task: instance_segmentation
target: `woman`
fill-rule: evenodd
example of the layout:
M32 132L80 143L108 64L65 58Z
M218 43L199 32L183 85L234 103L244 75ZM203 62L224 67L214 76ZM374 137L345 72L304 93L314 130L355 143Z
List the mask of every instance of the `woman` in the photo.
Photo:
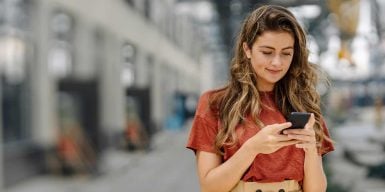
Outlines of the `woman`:
M205 192L212 192L285 191L301 191L310 192L325 191L327 184L322 165L322 155L334 149L320 111L320 97L316 91L317 73L315 66L309 63L304 32L295 18L287 9L279 6L262 6L251 13L245 20L237 40L235 52L230 71L230 81L224 88L207 92L201 96L196 112L187 147L193 150L196 154L198 173L201 189ZM304 129L286 129L292 125L285 120L289 113L294 111L307 112L312 114Z

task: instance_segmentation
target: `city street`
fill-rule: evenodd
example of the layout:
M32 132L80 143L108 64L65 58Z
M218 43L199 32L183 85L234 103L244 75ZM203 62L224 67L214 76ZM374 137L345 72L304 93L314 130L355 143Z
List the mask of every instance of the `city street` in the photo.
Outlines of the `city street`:
M7 190L7 192L106 192L113 192L126 191L131 192L140 191L175 192L179 191L188 192L195 192L199 191L195 168L195 161L193 153L185 148L187 133L186 131L177 132L163 131L155 136L154 141L153 150L147 153L141 152L130 153L121 151L111 151L106 154L106 159L104 164L105 173L101 176L91 179L87 178L71 178L47 177L49 176L33 178Z
M186 147L191 121L197 109L209 110L216 104L229 106L234 111L246 111L245 117L252 109L262 109L264 105L273 106L273 115L261 116L261 121L274 123L279 110L287 115L288 109L317 113L320 107L336 149L324 157L324 168L328 181L328 192L385 192L385 0L338 0L334 1L308 0L233 0L229 1L189 0L178 1L162 0L0 0L0 192L151 192L199 192L199 186L194 153ZM209 90L214 90L207 109L198 97ZM261 92L272 92L274 96L265 101ZM221 111L223 118L232 118L231 112ZM265 48L254 53L254 44ZM272 175L281 174L281 170Z

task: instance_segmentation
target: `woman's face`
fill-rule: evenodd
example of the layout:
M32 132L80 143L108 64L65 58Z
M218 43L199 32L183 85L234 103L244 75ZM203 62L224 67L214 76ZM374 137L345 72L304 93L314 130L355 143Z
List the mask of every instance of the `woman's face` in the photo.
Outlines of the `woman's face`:
M243 43L243 48L246 55L250 60L252 66L257 76L257 84L258 90L263 91L272 91L276 82L277 82L284 77L288 70L292 61L294 52L294 40L293 35L287 32L275 31L264 31L256 40L250 49L247 43Z

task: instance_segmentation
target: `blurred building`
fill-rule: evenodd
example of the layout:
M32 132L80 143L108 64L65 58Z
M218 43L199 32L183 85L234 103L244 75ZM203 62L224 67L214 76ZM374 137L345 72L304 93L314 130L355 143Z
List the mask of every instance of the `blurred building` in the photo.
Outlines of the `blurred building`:
M63 134L76 132L94 156L93 165L95 170L103 150L116 145L127 126L128 122L134 119L140 122L140 126L148 137L161 129L167 116L173 113L173 98L174 94L197 95L203 90L218 84L213 75L215 70L213 62L214 54L221 54L204 39L208 35L215 36L215 25L210 26L215 20L215 15L204 16L195 14L191 7L185 5L192 2L179 2L175 0L88 0L84 1L72 0L0 0L0 63L1 85L1 124L3 136L3 152L0 156L3 160L3 183L8 186L38 174L50 172L55 165L54 157L57 152L58 142ZM196 6L206 7L208 13L213 13L209 2L197 2Z

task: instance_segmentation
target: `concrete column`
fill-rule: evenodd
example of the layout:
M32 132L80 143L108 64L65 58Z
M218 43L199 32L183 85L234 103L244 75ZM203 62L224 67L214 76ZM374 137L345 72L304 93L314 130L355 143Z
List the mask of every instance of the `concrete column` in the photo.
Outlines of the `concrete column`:
M57 112L55 106L56 97L55 92L56 83L49 74L48 67L48 59L49 45L50 43L48 38L50 37L49 31L52 6L51 8L45 1L36 1L36 9L33 22L33 37L36 37L36 43L38 45L36 52L36 62L31 62L34 66L31 67L31 107L32 111L31 115L32 131L32 139L41 146L51 146L55 144L58 129L57 120Z
M149 63L146 53L143 51L137 46L136 49L135 71L136 75L136 80L135 82L137 87L142 88L149 87L150 83L149 80L151 79L149 76Z
M76 79L85 80L90 80L96 78L97 72L97 67L95 67L95 64L92 59L92 48L92 44L94 40L94 32L88 21L83 18L79 19L75 18L76 20L76 28L75 39L74 44L76 61L74 67L74 75Z
M162 102L163 104L162 97L162 93L163 91L161 86L162 86L161 64L158 60L154 60L153 69L152 68L153 71L149 73L152 74L152 80L151 103L152 103L151 107L153 117L152 118L155 122L157 128L161 128L162 118Z
M107 34L106 39L106 44L103 52L105 52L107 57L105 63L101 63L100 84L100 100L101 112L100 116L102 121L100 122L104 132L108 134L113 134L119 131L123 130L125 122L124 105L124 91L123 86L121 82L121 59L120 61L121 53L121 44L118 39L114 37Z

